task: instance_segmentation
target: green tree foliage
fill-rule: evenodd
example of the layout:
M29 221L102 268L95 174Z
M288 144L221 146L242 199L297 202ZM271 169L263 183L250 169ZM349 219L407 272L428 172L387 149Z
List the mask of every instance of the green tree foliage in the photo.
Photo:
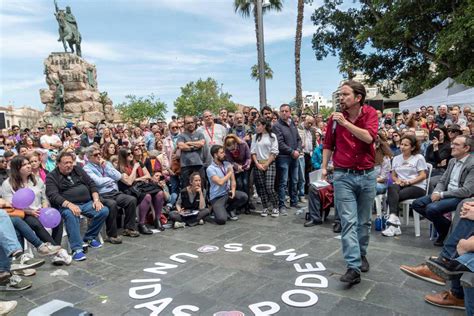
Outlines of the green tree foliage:
M468 85L474 85L474 60L473 56L474 38L474 0L451 0L421 1L403 0L399 1L387 0L365 0L355 7L347 9L342 9L343 0L325 0L323 5L312 14L312 22L318 27L313 37L312 44L317 59L321 60L330 54L335 56L339 54L339 69L350 79L357 70L368 75L368 84L379 84L385 80L392 80L397 84L402 84L402 89L411 97L449 77ZM388 87L382 92L386 95L393 91L393 87Z
M251 67L251 78L258 82L259 79L259 75L258 64L256 64ZM267 62L265 62L265 78L268 80L273 79L273 70L272 70Z
M208 78L205 80L200 79L195 82L189 82L183 87L181 87L181 95L175 100L174 104L175 108L174 112L179 116L183 116L187 115L198 116L202 115L204 110L209 110L214 113L218 113L219 109L224 108L228 109L230 111L235 111L237 108L234 102L231 101L231 94L222 91L222 89L214 78Z
M127 101L118 105L116 108L119 112L125 121L130 121L134 123L138 123L145 120L149 121L152 119L165 119L166 108L167 108L166 104L158 99L154 94L152 94L146 97L138 97L134 95L127 95L126 97Z

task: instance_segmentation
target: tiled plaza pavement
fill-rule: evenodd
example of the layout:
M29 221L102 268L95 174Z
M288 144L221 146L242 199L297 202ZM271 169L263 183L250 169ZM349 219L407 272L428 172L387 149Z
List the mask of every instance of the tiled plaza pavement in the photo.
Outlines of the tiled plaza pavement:
M384 238L377 232L372 231L368 258L371 265L370 272L362 275L362 282L350 288L339 282L339 276L346 271L340 248L340 240L336 239L331 227L332 215L324 225L310 228L303 227L304 219L296 216L293 208L287 217L273 218L269 217L263 218L256 214L242 215L239 221L220 226L211 224L176 230L170 229L158 234L133 239L125 237L122 245L105 244L102 249L92 249L87 253L88 259L64 268L70 275L61 277L49 276L57 268L48 263L39 269L37 275L31 278L35 284L31 289L18 293L0 293L2 299L16 299L19 304L13 315L26 315L29 310L53 299L58 299L70 302L97 315L147 315L151 312L144 308L135 310L134 305L169 298L173 299L159 315L173 315L173 309L181 305L193 305L199 307L199 312L186 311L193 315L210 315L218 311L240 310L247 315L253 315L248 305L269 300L280 305L279 315L464 315L463 312L435 307L424 302L423 295L445 289L410 277L398 270L401 264L413 265L423 262L427 256L438 254L439 248L434 247L428 237L428 223L422 220L422 237L415 238L413 227L402 227L403 235L398 238ZM328 288L316 288L296 286L294 280L303 273L297 273L292 263L310 263L319 261L328 269L316 273L328 278ZM299 308L286 305L281 297L284 292L295 289L311 291L317 294L319 301L311 307ZM192 254L199 258L184 258L187 263L176 263L177 268L167 270L167 274L160 275L142 271L154 267L155 262L172 263L169 256L184 252ZM141 300L129 298L129 288L161 283L161 292L153 297ZM286 249L295 249L297 254L308 253L307 257L291 262L286 262L284 258L273 254ZM271 244L277 248L273 253L257 254L249 249L256 244ZM225 252L223 246L229 243L241 243L243 250L239 252ZM196 250L203 245L214 245L220 248L217 252L200 253ZM130 283L134 279L162 279L153 283ZM297 295L290 297L296 301L306 301L308 296ZM150 293L149 289L137 293L143 295ZM318 282L314 279L306 279L307 283Z

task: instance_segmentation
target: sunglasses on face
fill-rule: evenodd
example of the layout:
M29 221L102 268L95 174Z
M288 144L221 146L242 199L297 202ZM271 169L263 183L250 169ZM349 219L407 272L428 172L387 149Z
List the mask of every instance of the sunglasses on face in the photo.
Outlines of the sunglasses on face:
M178 126L172 126L171 129L178 129Z
M93 157L98 157L102 155L101 153L97 153L93 154Z
M127 152L127 153L128 156L132 156L133 155L132 152Z

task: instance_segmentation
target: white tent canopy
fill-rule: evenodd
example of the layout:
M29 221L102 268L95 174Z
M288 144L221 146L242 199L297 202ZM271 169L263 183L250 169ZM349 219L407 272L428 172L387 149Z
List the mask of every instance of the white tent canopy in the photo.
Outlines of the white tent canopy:
M448 97L448 101L445 105L462 105L469 104L474 105L474 88L470 88L470 89L457 93Z
M428 105L436 106L446 104L448 104L449 99L449 97L454 95L470 88L464 85L456 83L453 79L449 77L443 81L439 84L431 89L426 91L421 94L417 96L399 103L399 109L402 110L409 109L411 112L422 106L430 106ZM449 103L450 105L455 103Z

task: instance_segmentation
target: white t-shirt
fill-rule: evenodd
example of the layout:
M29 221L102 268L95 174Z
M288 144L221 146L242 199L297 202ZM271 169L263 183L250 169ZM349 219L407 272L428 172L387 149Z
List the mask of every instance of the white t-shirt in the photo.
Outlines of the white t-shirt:
M59 137L58 136L54 134L50 136L45 134L46 135L41 136L40 141L41 145L47 144L51 145L52 144L56 144L59 140L59 142L61 141Z
M395 171L399 179L404 180L411 180L415 179L418 175L420 171L426 171L428 168L424 157L420 154L410 156L407 160L404 159L402 154L401 154L394 157L392 163L392 170ZM421 182L414 184L413 186L419 187L425 190L426 188L426 179Z
M227 129L223 126L219 124L215 123L213 126L213 128L209 128L205 126L202 126L197 129L197 131L202 133L205 137L206 143L209 149L214 145L224 145L224 140L227 135Z

